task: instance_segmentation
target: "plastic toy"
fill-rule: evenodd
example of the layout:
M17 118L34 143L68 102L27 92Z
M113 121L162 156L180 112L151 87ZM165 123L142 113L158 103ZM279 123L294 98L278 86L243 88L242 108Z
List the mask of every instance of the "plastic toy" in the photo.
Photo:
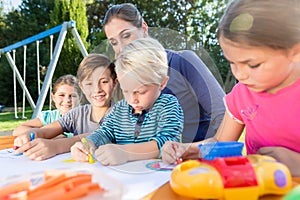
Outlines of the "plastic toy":
M220 157L213 160L206 160L202 159L196 160L192 160L184 162L173 169L170 182L171 187L173 191L180 195L193 198L210 199L228 199L232 200L239 199L248 200L257 199L261 196L268 194L275 194L282 195L287 193L292 187L292 181L290 172L286 166L272 158L273 157L258 155L251 155L247 156Z
M211 142L197 145L202 155L202 158L206 160L212 160L218 157L223 157L238 156L242 156L242 152L244 144L245 143L234 141L229 141L225 142Z

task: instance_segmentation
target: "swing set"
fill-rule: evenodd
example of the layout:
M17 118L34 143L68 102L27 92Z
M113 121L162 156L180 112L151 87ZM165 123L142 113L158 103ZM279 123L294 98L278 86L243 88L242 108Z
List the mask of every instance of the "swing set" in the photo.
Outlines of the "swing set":
M70 29L76 41L76 43L80 50L83 56L89 55L88 54L78 33L76 29L76 25L75 21L68 21L60 25L38 34L25 39L21 41L16 43L0 49L0 55L4 54L7 59L9 64L13 71L14 98L14 106L15 118L18 118L17 111L17 102L16 79L17 79L23 91L23 95L22 118L26 118L25 115L25 95L31 107L34 111L32 117L32 119L37 117L42 110L49 88L51 94L51 85L53 76L62 48L68 29ZM37 69L38 91L39 96L36 105L33 100L27 88L25 83L26 79L26 56L27 45L36 42L37 65ZM39 46L40 40L47 37L50 37L50 61L42 87L40 90L40 73ZM23 47L23 77L21 76L15 63L15 57L16 49L21 48L19 47ZM53 50L53 34L60 32L55 46L54 53ZM11 52L13 53L13 57L11 56ZM50 103L49 107L51 107L51 99Z

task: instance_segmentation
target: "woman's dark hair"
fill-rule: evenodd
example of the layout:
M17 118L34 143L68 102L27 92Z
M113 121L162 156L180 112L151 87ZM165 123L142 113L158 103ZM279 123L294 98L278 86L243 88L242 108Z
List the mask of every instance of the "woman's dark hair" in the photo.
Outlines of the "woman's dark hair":
M106 13L103 22L103 31L105 26L105 25L110 22L113 18L118 18L131 23L134 26L138 28L141 28L142 26L143 19L140 13L136 7L133 4L129 3L124 3L122 4L114 5L111 7L109 9Z

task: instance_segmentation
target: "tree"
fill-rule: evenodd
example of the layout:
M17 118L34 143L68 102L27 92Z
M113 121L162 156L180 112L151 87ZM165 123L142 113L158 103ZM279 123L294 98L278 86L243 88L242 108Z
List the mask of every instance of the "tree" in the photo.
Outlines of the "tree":
M88 44L86 41L89 32L88 29L88 20L86 16L86 6L84 1L80 0L54 0L54 9L51 15L51 24L56 25L61 24L66 21L70 21L72 20L76 22L76 27L81 38L84 43L85 47L88 48ZM81 61L83 57L80 52L80 51L72 34L67 34L60 57L55 73L56 77L68 73L76 75L78 66Z
M53 27L59 25L65 21L73 20L77 21L77 29L84 42L88 34L86 13L84 1L78 0L77 1L73 0L58 1L52 0L23 0L19 10L12 11L6 14L1 18L0 25L0 47L2 48L20 41L26 38L37 34ZM68 73L76 74L78 65L82 58L82 56L79 51L71 34L67 34L66 40L64 44L64 48L54 75L53 80L54 82L60 75ZM36 44L34 43L27 46L27 53L28 57L26 59L27 67L26 84L34 100L38 98L37 87L37 71ZM6 104L12 104L13 94L12 70L2 55L0 65L0 73L7 75L2 78L6 80L0 82L0 92L7 95L0 96L0 102ZM50 61L50 39L47 37L40 41L40 66L46 69ZM21 74L23 73L22 67L23 65L23 48L18 48L16 54L16 64ZM22 101L22 92L18 92L18 101ZM55 16L53 12L61 13L59 15ZM45 79L42 73L41 80ZM18 86L17 91L22 91ZM63 4L66 7L58 7ZM59 10L63 8L67 10Z
M53 1L43 0L23 0L19 10L14 10L6 14L3 19L4 26L0 33L0 43L1 47L5 47L46 30L49 29L50 14L53 9ZM36 43L27 45L26 55L27 53L26 62L26 80L25 82L28 89L31 94L33 99L38 99L37 70L37 60ZM0 87L4 90L9 87L7 94L0 99L6 104L11 104L13 97L13 84L12 71L7 62L1 61L6 60L3 56L0 63L1 69L1 73L7 74L5 83L0 83ZM39 41L44 45L40 45L40 66L47 66L49 62L49 38L44 38L46 39ZM23 74L23 61L26 59L23 57L24 51L22 47L16 49L16 65L21 75ZM17 100L22 102L22 90L17 83ZM5 84L5 87L1 87L1 84ZM41 78L43 81L43 74Z
M128 2L134 4L140 11L144 19L147 23L149 27L152 27L151 36L157 39L167 48L180 50L181 49L191 49L197 52L198 54L210 69L223 87L227 91L231 90L233 83L230 78L231 76L228 63L224 59L216 37L216 31L218 23L225 8L227 0L199 0L177 1L173 0L161 1L151 1L129 0ZM91 49L95 48L106 39L102 27L104 16L109 7L115 4L123 3L123 1L114 0L114 1L95 0L93 3L87 5L87 13L89 20L89 26L90 34L88 38L91 44Z
M221 48L219 46L216 33L218 24L224 12L228 0L201 0L197 1L193 10L190 15L188 35L193 39L199 43L209 54L213 60L213 64L209 66L211 70L218 70L215 74L216 77L218 72L222 78L224 83L223 86L226 92L229 92L235 83L235 79L233 77L229 68L228 62L224 59Z
M225 88L227 92L231 89L228 83L232 83L230 74L229 65L223 56L216 37L216 31L218 23L228 0L174 0L160 1L156 0L152 1L128 0L127 2L132 3L140 10L144 19L152 29L152 34L162 42L165 47L175 49L192 49L197 52L210 68L217 78L220 73L222 78L219 82L225 82ZM102 29L102 24L105 13L111 5L125 2L121 0L106 1L100 0L23 0L19 10L14 10L0 17L0 46L1 48L14 43L63 23L63 22L72 20L76 21L76 27L89 53L106 40L105 34ZM53 81L59 76L67 73L76 74L77 68L82 56L71 34L67 34L54 76ZM34 100L37 96L36 55L36 44L28 45L27 72L28 75L26 83L31 90L34 91ZM1 56L0 69L0 73L5 75L5 82L0 82L0 92L8 95L0 96L0 102L11 102L13 90L12 83L12 71L6 62L1 61L6 59ZM49 38L41 39L40 52L40 61L42 66L46 67L49 63ZM22 74L22 49L17 51L17 65ZM157 32L154 27L161 29ZM0 5L0 15L1 13L1 3ZM19 96L23 95L19 92Z

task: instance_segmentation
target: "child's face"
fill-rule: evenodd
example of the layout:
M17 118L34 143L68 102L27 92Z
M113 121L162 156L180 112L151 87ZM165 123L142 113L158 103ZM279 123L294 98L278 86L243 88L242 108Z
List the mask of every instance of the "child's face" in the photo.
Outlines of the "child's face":
M265 47L259 47L247 46L236 43L222 37L220 39L220 44L226 58L230 63L231 68L232 72L235 77L239 82L244 84L251 90L257 92L265 92L274 93L295 81L295 71L298 65L292 64L292 58L289 52L281 50L276 50L271 48Z
M67 112L78 105L80 102L80 97L77 91L73 86L68 85L64 84L66 85L60 85L57 89L56 93L54 94L52 94L52 99L55 104L56 108L60 111L61 115L65 114Z
M92 106L99 107L109 107L110 105L110 101L112 97L112 94L115 84L111 76L110 70L108 68L100 67L95 69L91 76L92 77L88 77L82 81L80 85L83 93L84 93L87 99Z
M130 92L122 89L126 100L128 103L128 104L132 106L134 110L134 113L141 113L143 109L144 110L148 109L152 107L154 103L157 99L160 93L160 90L158 85L154 84L149 84L151 85L145 85L141 86L135 90Z
M128 104L132 106L134 110L134 113L141 113L143 109L144 110L151 108L159 96L167 81L167 77L163 82L161 85L155 84L142 84L137 81L137 80L130 78L129 79L125 78L126 79L121 79L119 80L120 84L120 86L124 95L125 99L128 103Z

